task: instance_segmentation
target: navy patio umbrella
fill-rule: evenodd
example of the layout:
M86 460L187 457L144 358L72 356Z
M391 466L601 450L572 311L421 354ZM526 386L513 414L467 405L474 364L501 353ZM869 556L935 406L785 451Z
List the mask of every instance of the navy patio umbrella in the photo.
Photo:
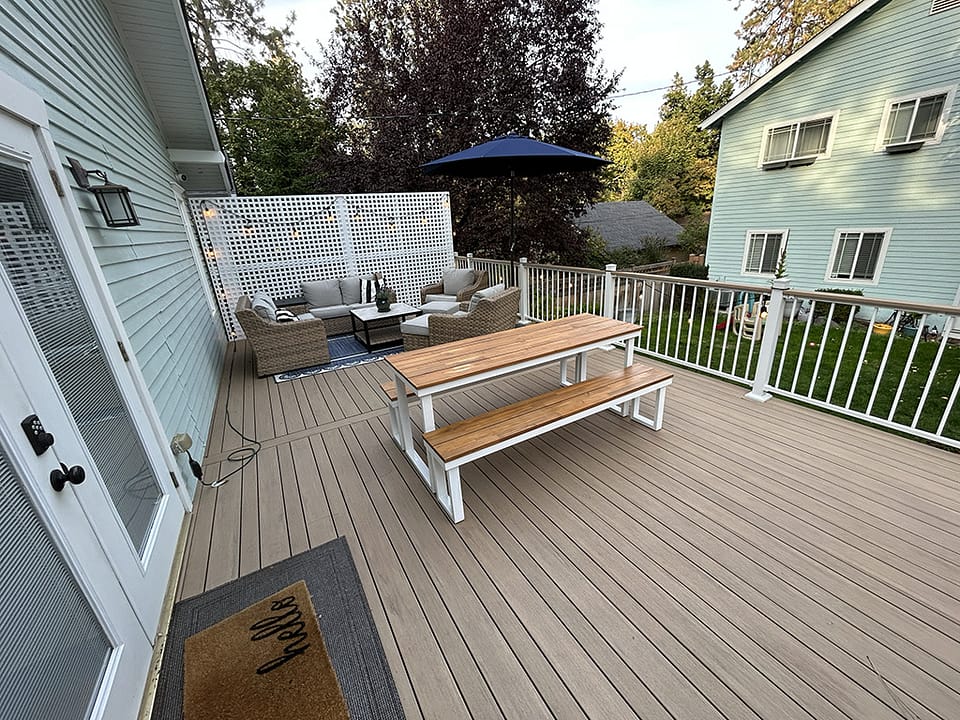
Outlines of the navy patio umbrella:
M510 176L510 203L511 217L510 233L511 252L515 242L515 177L530 177L562 172L590 171L612 162L596 156L514 134L508 134L421 165L423 172L429 175L443 175L472 178Z

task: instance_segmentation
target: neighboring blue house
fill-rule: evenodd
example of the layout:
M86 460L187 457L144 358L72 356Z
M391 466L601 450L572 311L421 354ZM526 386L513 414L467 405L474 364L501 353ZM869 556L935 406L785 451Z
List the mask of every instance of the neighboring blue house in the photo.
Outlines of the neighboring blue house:
M960 1L944 0L864 0L786 60L744 90L702 124L722 129L719 161L706 260L715 279L768 284L782 248L787 246L787 272L794 288L861 288L866 295L947 304L960 300L960 106L956 98L960 72Z
M164 599L170 585L170 574L195 483L170 448L175 433L191 434L194 455L202 458L227 342L187 218L184 193L229 194L234 189L216 136L179 0L0 0L0 445L0 596L0 617L6 630L0 635L1 713L27 718L135 719L143 693ZM99 210L97 197L107 198L103 175L130 189L127 208L116 195ZM133 210L139 223L116 213Z

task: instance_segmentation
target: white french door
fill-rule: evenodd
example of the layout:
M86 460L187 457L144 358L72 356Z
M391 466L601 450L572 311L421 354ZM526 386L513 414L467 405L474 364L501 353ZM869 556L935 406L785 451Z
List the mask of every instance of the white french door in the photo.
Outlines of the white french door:
M59 560L76 586L67 593L91 618L85 642L51 641L44 656L29 663L46 663L48 676L61 679L78 646L98 648L85 668L97 681L83 691L90 694L68 712L25 715L16 712L10 717L135 718L183 515L183 511L131 375L125 367L104 303L110 301L79 245L51 179L52 146L34 126L0 111L0 384L0 450L5 453L7 484L19 485L42 528L37 541L44 552L25 546L7 570L18 577L6 577L0 563L0 584L48 574L42 558ZM20 423L35 415L55 442L38 455ZM62 611L41 594L32 613L47 613L52 623ZM16 649L0 641L1 663L17 662ZM8 708L0 687L0 720ZM0 514L0 528L7 528L8 516ZM0 614L12 605L2 603Z

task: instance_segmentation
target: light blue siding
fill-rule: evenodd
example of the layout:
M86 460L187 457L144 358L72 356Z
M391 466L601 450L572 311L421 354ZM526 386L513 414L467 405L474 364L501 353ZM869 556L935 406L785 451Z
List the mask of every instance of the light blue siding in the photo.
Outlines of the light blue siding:
M892 0L858 21L803 60L785 76L723 118L719 164L707 254L711 278L767 284L770 280L741 272L747 230L789 229L787 269L793 286L805 289L832 287L862 288L867 295L951 304L960 285L960 97L953 100L942 142L908 154L890 155L875 149L886 100L958 84L960 75L956 38L960 36L960 8L930 16L930 0ZM809 166L764 171L758 168L764 127L772 123L799 119L836 112L832 153ZM838 229L893 228L877 285L826 279L833 240Z
M110 180L129 186L142 225L124 229L106 229L91 194L73 189L75 199L112 295L168 437L186 431L195 439L195 455L202 454L210 424L225 346L222 324L214 317L204 295L200 273L190 248L172 186L176 173L166 154L167 147L105 5L99 0L0 0L0 70L42 95L47 105L53 137L62 162L69 155L88 167L106 170Z

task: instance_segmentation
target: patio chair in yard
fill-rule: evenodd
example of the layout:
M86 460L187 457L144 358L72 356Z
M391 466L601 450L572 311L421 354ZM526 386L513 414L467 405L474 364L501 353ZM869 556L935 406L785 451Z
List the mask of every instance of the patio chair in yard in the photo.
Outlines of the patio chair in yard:
M265 312L255 310L249 297L245 295L239 298L235 314L254 352L256 374L260 377L286 371L328 363L330 358L324 321L309 314L301 315L299 320L288 322L277 322L275 312L273 318L269 318L269 309Z
M477 292L469 303L463 303L461 310L453 314L434 313L420 316L400 324L405 350L411 350L514 328L518 317L520 292L518 288L505 288L501 285Z

